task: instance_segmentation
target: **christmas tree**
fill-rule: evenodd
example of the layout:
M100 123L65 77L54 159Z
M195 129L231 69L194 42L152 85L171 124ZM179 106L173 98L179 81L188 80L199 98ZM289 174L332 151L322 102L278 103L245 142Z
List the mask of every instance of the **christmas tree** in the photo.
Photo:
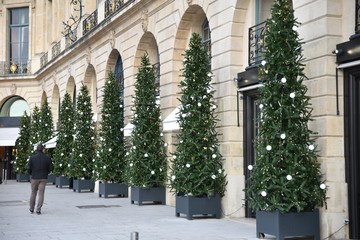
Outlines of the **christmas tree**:
M162 139L160 108L156 101L156 95L155 72L151 65L147 53L141 59L141 65L137 77L137 81L135 84L135 92L134 105L132 109L134 116L131 122L134 126L131 137L132 137L132 144L128 157L128 161L127 170L129 185L133 187L148 187L146 188L163 186L166 178L166 161L165 144Z
M102 120L100 124L100 129L99 134L100 140L97 153L96 164L97 179L106 181L117 182L123 182L126 178L124 173L126 164L125 161L124 136L123 127L124 129L124 113L122 93L123 93L123 88L122 83L118 82L113 72L110 71L106 80L103 92Z
M40 137L41 125L40 110L36 105L31 116L30 136L31 148L33 154L35 154L37 153L36 149L36 145L40 143Z
M45 100L41 107L40 113L39 128L40 128L39 131L40 143L43 144L50 140L52 138L53 134L53 130L54 128L52 115L50 107L46 98Z
M30 143L30 119L25 110L24 114L21 119L20 124L20 135L16 142L17 150L16 160L13 167L17 173L27 173L27 169L26 166L28 161L31 154L31 150L32 150Z
M180 82L181 92L181 108L178 117L178 121L180 128L180 132L177 136L176 151L173 155L170 179L172 190L177 193L199 197L210 196L217 194L224 196L226 181L226 177L222 165L222 156L219 151L218 136L216 129L217 120L215 115L216 105L212 99L214 91L211 85L212 74L209 68L209 60L201 38L199 34L193 33L190 42L189 48L185 54L183 74L184 79Z
M73 143L73 136L75 132L74 129L74 121L75 113L72 102L70 94L66 93L62 102L60 111L58 132L57 135L57 145L55 151L55 155L53 159L54 169L54 174L60 176L64 176L69 175L68 170L69 170L68 165L70 161L70 154L72 153Z
M91 179L93 175L94 168L95 154L95 133L94 122L92 118L93 114L92 112L91 99L86 85L82 85L80 92L77 99L77 105L75 119L75 136L73 150L73 158L70 162L70 176L75 178L82 179Z
M303 211L311 211L317 206L323 206L326 199L326 186L321 179L320 166L317 160L315 141L311 136L316 134L308 128L308 124L311 119L310 97L306 96L307 88L302 82L307 78L304 74L304 68L301 44L297 30L299 24L293 16L293 11L286 0L276 0L271 10L272 18L267 21L265 36L265 52L261 77L263 81L264 87L260 89L262 96L259 103L260 112L259 131L255 144L256 156L256 162L254 166L247 166L251 173L249 180L250 186L245 190L251 209L271 211L278 209L282 212Z

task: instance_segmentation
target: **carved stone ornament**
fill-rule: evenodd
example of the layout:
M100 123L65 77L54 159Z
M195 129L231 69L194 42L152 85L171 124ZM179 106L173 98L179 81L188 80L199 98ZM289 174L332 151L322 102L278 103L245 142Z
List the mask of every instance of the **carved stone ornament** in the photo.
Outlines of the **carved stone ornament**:
M192 0L187 0L187 2L189 5L192 4Z
M115 30L111 30L110 33L110 39L109 37L111 48L114 49L115 47Z
M53 76L53 82L55 86L56 84L57 78L56 73L57 75L57 71L54 71Z
M36 5L36 1L35 0L31 0L31 8L34 9L35 9Z
M12 95L15 95L16 91L17 88L15 84L13 83L10 88L10 91Z
M89 46L87 49L86 60L86 61L89 65L91 62L91 49Z
M148 30L148 10L144 10L143 9L141 18L142 22L142 28L144 32L147 32Z

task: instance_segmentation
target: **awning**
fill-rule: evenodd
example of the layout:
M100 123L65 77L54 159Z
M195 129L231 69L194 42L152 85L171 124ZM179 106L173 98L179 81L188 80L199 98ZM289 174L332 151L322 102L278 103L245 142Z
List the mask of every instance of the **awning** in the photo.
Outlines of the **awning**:
M166 131L179 130L179 125L177 121L177 116L180 111L180 109L181 105L179 105L164 119L163 124L163 131Z
M19 128L0 128L0 146L15 146L15 143L17 139L19 136Z
M48 141L44 144L46 149L54 148L56 147L57 137L56 135L55 137L54 137Z

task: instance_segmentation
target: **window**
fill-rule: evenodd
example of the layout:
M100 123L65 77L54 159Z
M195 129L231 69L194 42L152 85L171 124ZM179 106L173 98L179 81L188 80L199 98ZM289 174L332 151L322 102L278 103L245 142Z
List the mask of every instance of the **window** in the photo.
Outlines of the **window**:
M16 73L26 73L28 69L27 68L27 64L29 52L29 8L15 8L9 10L9 61L11 65L17 65ZM15 73L14 69L11 73ZM23 72L17 72L21 70Z
M207 51L208 56L209 60L209 69L211 69L211 32L209 27L209 23L206 17L202 25L202 39L204 46L204 47Z

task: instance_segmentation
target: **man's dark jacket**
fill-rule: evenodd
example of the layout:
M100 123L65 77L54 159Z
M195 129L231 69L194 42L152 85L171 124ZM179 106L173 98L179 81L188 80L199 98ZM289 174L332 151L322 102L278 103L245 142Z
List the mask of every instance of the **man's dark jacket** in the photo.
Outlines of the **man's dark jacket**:
M30 159L27 166L28 172L31 176L32 174L32 179L46 179L48 178L48 174L53 170L53 166L51 160L51 158L40 151L36 154L30 157Z

